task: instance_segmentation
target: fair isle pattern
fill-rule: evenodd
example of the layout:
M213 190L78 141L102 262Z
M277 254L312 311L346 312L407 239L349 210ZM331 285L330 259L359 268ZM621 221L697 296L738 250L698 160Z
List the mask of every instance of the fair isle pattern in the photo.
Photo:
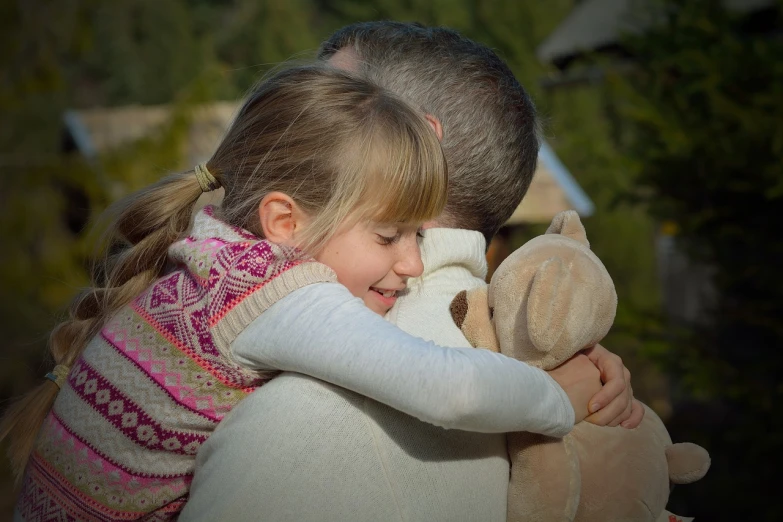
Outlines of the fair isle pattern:
M228 345L219 346L211 331L221 319L245 299L282 273L295 267L305 260L279 257L289 253L302 257L296 250L287 251L268 242L256 240L227 244L215 251L207 250L207 254L212 254L210 271L207 279L199 281L194 277L184 278L182 273L176 273L158 282L154 288L138 297L131 306L140 315L171 343L202 366L211 370L215 377L228 386L242 388L251 387L258 377L257 373L246 370L231 362ZM202 243L194 240L187 239L174 245L171 250L172 258L185 262L189 266L207 264L201 257L205 252L201 249ZM205 307L201 295L205 286L209 288Z
M98 372L82 360L72 369L69 379L69 385L80 397L83 401L99 413L128 438L136 440L138 444L150 450L165 450L170 452L194 455L206 439L206 435L183 432L167 429L164 425L145 413L144 409L130 398L120 392Z
M107 510L105 506L81 494L79 490L71 486L50 466L43 459L37 458L30 463L20 496L20 511L25 521L74 520L82 521L123 520L174 520L186 502L186 496L177 496L175 500L164 505L153 511L139 511ZM155 505L155 493L150 488L140 491L134 503L142 508L146 505ZM103 493L103 488L93 481L91 488L97 493ZM51 488L51 484L65 484L60 488ZM21 505L29 509L21 511ZM115 494L107 493L113 497L119 497ZM191 480L186 480L188 487Z
M197 417L217 421L238 401L237 394L243 394L242 390L226 387L222 393L215 393L214 382L216 378L213 372L209 371L209 365L196 353L189 355L181 352L170 342L169 338L156 329L156 325L139 320L139 314L129 305L120 311L102 331L99 341L118 348L109 379L123 389L135 390L138 386L123 370L127 363L126 359L145 369L145 379L151 378L157 382L160 388L168 393L172 400L187 406ZM104 367L104 372L110 371ZM110 364L107 360L104 365Z
M114 466L84 442L69 431L55 416L51 416L43 426L42 433L52 442L37 453L41 466L73 479L67 485L66 490L92 483L99 484L109 498L109 502L116 507L120 507L126 503L125 499L134 495L149 497L151 492L164 491L166 496L176 498L186 494L191 477L188 473L150 474L146 477L135 474L121 466ZM145 504L150 500L137 500L132 503ZM171 480L180 477L181 481Z
M160 279L128 305L119 310L87 347L74 365L43 426L26 474L17 508L26 522L47 520L175 520L187 498L197 451L219 422L242 398L269 379L272 374L245 369L234 362L229 348L238 333L269 306L292 291L310 283L336 281L333 272L294 249L282 248L220 221L211 206L198 213L191 236L171 245L168 256L178 268Z

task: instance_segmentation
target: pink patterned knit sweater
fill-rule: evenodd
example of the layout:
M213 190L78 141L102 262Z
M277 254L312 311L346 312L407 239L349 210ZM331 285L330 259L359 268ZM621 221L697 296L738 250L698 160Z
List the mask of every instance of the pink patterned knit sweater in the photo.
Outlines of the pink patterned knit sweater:
M264 241L246 231L229 226L215 217L215 208L207 207L198 214L191 236L172 245L168 255L178 268L154 283L148 290L119 311L90 343L71 370L42 428L24 480L17 508L26 522L49 520L174 520L186 501L194 469L196 452L234 405L272 376L243 368L232 359L230 345L240 332L255 318L283 296L307 284L336 280L333 271L296 251Z

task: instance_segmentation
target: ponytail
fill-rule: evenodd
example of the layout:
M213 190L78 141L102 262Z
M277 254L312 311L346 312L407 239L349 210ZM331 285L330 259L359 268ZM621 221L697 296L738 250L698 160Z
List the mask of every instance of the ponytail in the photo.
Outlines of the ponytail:
M70 305L67 319L54 328L49 339L49 348L60 375L55 379L49 379L18 399L8 408L0 421L0 441L9 439L8 455L17 483L21 480L42 423L51 409L66 373L82 353L85 347L115 312L141 293L165 271L168 247L183 235L189 227L193 206L202 192L220 186L204 166L200 166L194 171L171 175L111 206L103 215L101 221L107 225L100 246L107 251L94 266L92 286L76 297ZM205 173L211 177L211 182L205 183Z

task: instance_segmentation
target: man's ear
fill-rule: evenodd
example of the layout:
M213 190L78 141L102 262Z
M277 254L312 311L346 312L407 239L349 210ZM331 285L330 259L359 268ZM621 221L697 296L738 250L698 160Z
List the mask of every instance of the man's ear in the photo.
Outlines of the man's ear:
M439 141L442 141L443 137L443 131L441 123L438 118L430 114L425 114L425 119L429 122L431 126L435 131Z
M281 192L274 191L266 195L261 201L258 208L260 223L264 238L274 243L290 246L297 246L297 240L306 219L306 215L301 210L291 197Z

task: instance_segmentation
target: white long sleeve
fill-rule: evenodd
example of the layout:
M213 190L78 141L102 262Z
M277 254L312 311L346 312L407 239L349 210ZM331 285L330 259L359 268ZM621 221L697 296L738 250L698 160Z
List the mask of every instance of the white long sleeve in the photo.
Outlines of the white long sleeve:
M308 285L280 300L255 320L241 333L231 347L238 363L257 369L276 369L306 374L369 397L422 420L441 427L488 433L527 431L552 436L563 436L573 428L574 413L565 393L545 372L499 354L470 348L444 348L405 333L368 309L341 285L334 283Z

